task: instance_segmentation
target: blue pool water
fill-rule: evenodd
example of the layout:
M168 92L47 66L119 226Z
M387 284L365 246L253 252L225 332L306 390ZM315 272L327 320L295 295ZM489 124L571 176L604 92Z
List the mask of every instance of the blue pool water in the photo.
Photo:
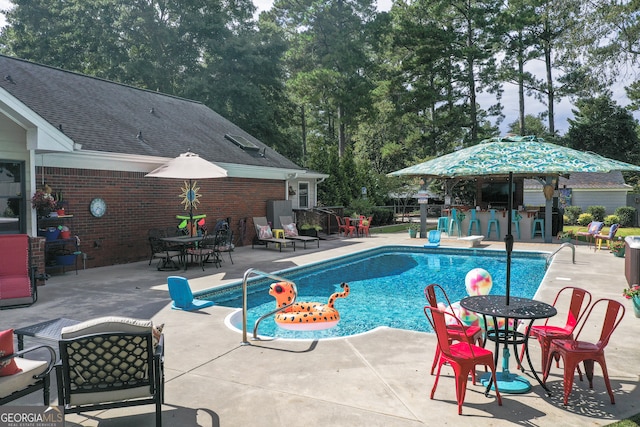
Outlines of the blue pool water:
M284 330L278 327L271 316L260 323L258 334L262 336L285 338L312 339L348 336L369 331L381 326L410 330L431 332L422 310L426 303L423 290L427 284L438 283L445 288L452 302L460 300L468 295L465 286L465 276L472 268L482 268L488 271L494 280L490 294L505 294L506 256L504 251L469 249L426 248L402 246L386 246L343 257L273 273L295 282L298 288L298 301L316 301L325 303L332 293L341 291L340 283L347 282L351 289L349 297L337 300L335 306L342 316L339 324L334 328L322 331L305 332ZM533 297L546 272L546 253L513 252L511 272L511 296ZM275 281L263 279L250 281L248 288L248 330L251 335L256 320L262 315L276 308L275 299L268 294L269 285ZM234 283L219 289L200 292L196 296L213 301L219 306L242 308L241 283ZM242 331L241 312L230 317L232 325Z

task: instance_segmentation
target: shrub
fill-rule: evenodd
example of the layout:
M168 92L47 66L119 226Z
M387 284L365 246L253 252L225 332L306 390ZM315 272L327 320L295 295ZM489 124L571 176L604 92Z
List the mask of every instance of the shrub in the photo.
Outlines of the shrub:
M351 201L350 206L345 210L345 214L350 216L355 215L360 215L369 216L374 212L372 212L374 207L370 199L355 199Z
M604 206L589 206L586 211L588 213L592 215L593 221L600 221L600 222L604 221L604 217L606 212L606 210Z
M631 227L635 225L635 221L637 210L633 207L627 206L625 207L619 207L615 210L614 214L619 218L619 222L620 226L625 227Z
M564 210L564 214L567 219L565 220L567 224L575 224L578 222L578 218L582 212L582 208L579 206L567 206Z
M617 223L621 225L619 217L616 215L609 215L604 218L604 223L606 226L610 226L613 224Z
M579 225L583 226L587 226L589 223L593 221L593 216L589 213L582 213L584 214L580 214L577 221Z

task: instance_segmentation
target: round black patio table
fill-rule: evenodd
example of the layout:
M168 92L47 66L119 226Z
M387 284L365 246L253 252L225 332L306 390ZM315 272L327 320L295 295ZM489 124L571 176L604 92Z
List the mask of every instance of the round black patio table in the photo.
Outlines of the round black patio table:
M529 391L531 386L525 378L510 373L508 368L509 350L509 344L513 345L517 363L520 369L525 372L518 358L517 345L524 345L525 354L532 374L550 396L550 391L542 382L533 367L528 349L529 330L536 319L550 318L558 313L555 307L540 301L526 298L510 297L508 306L505 295L481 295L466 297L460 301L460 306L470 311L483 315L485 330L485 344L487 339L495 342L494 362L497 367L500 344L503 344L503 359L502 372L496 375L499 390L508 393L524 393ZM530 320L524 333L517 331L517 323L521 320ZM492 380L490 376L486 379L481 380L483 384L487 383L486 395L492 387ZM515 320L514 329L509 329L509 319ZM500 318L504 318L504 327L500 329L498 322ZM489 327L486 316L491 316L493 327Z

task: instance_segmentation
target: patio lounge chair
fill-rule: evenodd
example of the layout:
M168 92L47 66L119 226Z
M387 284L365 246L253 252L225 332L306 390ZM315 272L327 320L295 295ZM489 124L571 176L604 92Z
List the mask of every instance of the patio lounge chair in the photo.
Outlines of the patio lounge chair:
M266 217L253 217L256 234L252 242L252 248L254 248L256 244L264 244L267 249L270 242L276 244L281 252L283 246L290 245L295 252L295 240L287 238L276 238L274 237Z
M581 236L584 236L589 246L589 248L594 240L594 236L598 235L601 231L604 226L604 222L596 221L592 221L588 226L586 231L578 231L576 234L576 243L580 235Z
M172 309L190 311L196 310L214 305L213 301L202 300L194 298L193 294L187 279L185 277L177 276L168 276L167 281L170 296L173 300Z
M605 241L607 242L607 247L611 250L611 243L614 239L619 228L619 224L612 224L609 230L608 235L604 234L598 234L594 235L595 241L595 245L597 248L597 250L601 250L602 242Z
M291 216L280 216L280 221L284 230L285 237L303 242L304 246L304 249L306 249L306 242L317 242L317 246L319 249L319 243L320 239L318 237L308 236L299 235L299 233L296 225Z
M428 243L424 244L425 249L426 248L431 247L437 247L440 245L441 235L441 231L435 230L430 230L428 233Z

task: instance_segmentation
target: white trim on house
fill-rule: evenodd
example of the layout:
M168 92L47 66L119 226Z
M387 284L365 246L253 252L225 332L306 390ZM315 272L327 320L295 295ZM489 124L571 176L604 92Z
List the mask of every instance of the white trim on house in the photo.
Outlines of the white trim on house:
M161 157L140 156L116 153L79 150L72 152L45 152L36 154L36 166L76 168L99 170L112 170L134 172L149 172L172 159ZM261 179L287 180L289 175L294 174L306 177L306 171L302 170L255 166L217 162L216 164L227 170L229 177ZM309 175L320 175L315 172Z
M0 114L4 115L19 126L26 130L27 149L35 150L73 151L74 143L73 141L12 95L2 88L0 88Z

